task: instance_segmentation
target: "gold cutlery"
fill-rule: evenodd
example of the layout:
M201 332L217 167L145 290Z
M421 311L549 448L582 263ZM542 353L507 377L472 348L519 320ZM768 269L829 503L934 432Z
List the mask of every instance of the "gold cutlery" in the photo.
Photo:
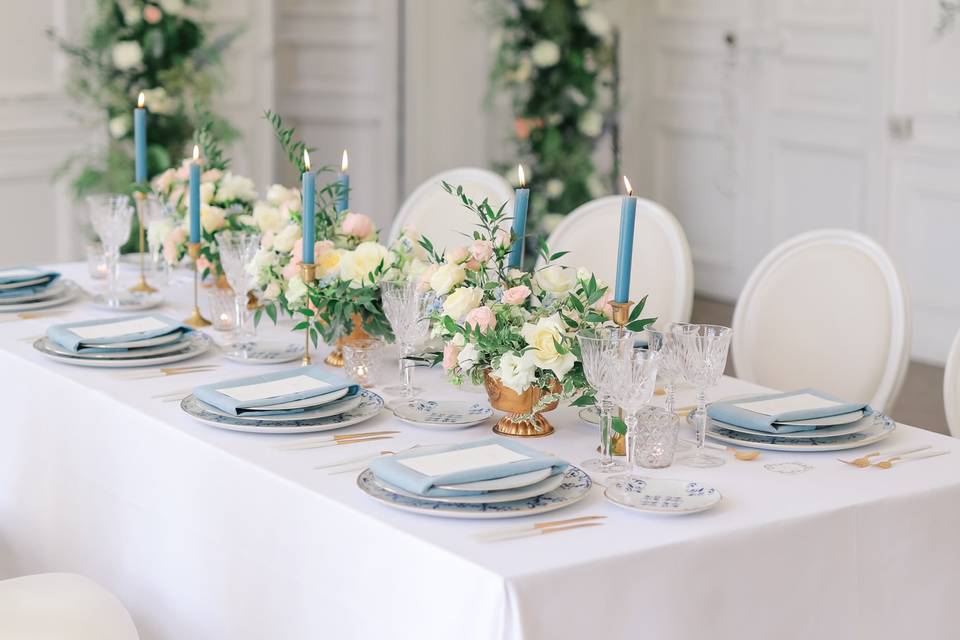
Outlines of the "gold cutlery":
M393 436L376 436L374 437L368 437L349 439L345 439L315 444L309 447L303 447L300 449L311 449L332 447L342 445L348 445L358 443L365 443L380 440L393 439ZM295 449L287 449L290 450L297 450Z
M399 431L393 430L388 431L381 431L325 436L314 438L291 444L283 445L275 448L282 450L301 450L325 446L329 444L374 436L384 436L399 433Z
M845 460L838 458L839 462L860 468L866 468L871 466L871 458L883 455L883 452L873 452L852 460ZM903 449L887 453L886 456L890 457L897 456L901 456L926 450L931 448L931 444L919 447Z
M873 467L884 469L890 469L895 463L911 461L940 456L951 452L943 450L935 450L933 451L925 451L916 453L912 455L906 454L891 457L885 460L872 464Z
M17 320L25 320L38 319L46 317L65 313L68 310L62 309L56 309L58 310L44 311L29 311L17 313L13 316L3 318L0 322L9 322Z
M605 523L599 522L589 522L587 523L577 524L565 526L535 529L494 537L482 539L485 542L496 542L516 539L541 535L563 532L577 529L602 526Z
M127 379L132 380L138 380L193 373L206 372L216 369L219 365L213 364L207 365L199 365L188 367L174 367L164 368L143 374L129 376Z
M479 533L474 536L479 540L494 539L504 536L510 536L517 534L535 532L542 530L547 530L554 527L562 527L570 525L578 525L582 523L606 519L607 516L583 516L573 518L541 522L526 526L503 529L496 531Z

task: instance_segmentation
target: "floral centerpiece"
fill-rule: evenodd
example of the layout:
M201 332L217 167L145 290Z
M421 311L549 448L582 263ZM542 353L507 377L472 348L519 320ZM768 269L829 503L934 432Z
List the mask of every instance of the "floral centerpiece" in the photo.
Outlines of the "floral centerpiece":
M580 361L576 332L609 322L612 312L607 287L585 268L573 269L555 263L565 252L551 253L544 242L539 249L544 265L532 273L506 267L512 235L503 225L507 217L502 207L495 212L486 200L477 204L459 188L445 183L443 187L477 215L478 223L470 245L450 249L441 257L426 238L420 240L434 263L420 275L421 286L432 288L439 300L432 318L434 335L445 340L444 352L434 354L433 360L442 364L452 382L484 384L494 406L508 412L494 430L507 435L540 436L554 431L541 414L554 408L562 398L581 406L595 402ZM654 321L640 318L645 301L640 301L633 310L628 328L638 331Z

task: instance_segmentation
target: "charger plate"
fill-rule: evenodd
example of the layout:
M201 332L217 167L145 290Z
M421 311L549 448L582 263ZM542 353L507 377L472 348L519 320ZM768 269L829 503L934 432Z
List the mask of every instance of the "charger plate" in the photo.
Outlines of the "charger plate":
M161 355L124 359L110 359L88 358L77 355L63 355L57 351L63 349L44 336L33 343L33 347L46 356L56 361L72 365L101 368L114 368L155 366L177 362L196 357L208 351L213 345L213 340L201 332L193 332L185 339L181 350L171 353Z
M727 429L711 421L707 428L707 435L711 438L725 443L752 448L771 450L800 452L835 451L855 448L868 445L889 437L896 429L896 422L884 414L876 413L862 419L872 420L873 424L867 429L854 433L832 437L819 438L815 437L791 438L762 434L747 434Z

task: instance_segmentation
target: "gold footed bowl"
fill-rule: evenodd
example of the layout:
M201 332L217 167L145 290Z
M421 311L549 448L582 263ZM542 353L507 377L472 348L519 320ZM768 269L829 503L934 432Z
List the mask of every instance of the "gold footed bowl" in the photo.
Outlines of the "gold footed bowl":
M358 315L353 315L352 320L353 329L350 334L338 339L333 349L324 361L327 365L335 367L344 367L343 345L357 341L368 339L371 337L362 327L362 318Z
M484 374L484 384L491 406L508 414L500 419L492 430L501 435L519 437L542 437L552 434L555 430L542 414L557 408L557 400L529 418L521 419L520 416L529 415L533 408L545 393L542 389L533 386L520 394L505 386L487 370ZM560 393L562 389L555 379L549 390L553 393Z

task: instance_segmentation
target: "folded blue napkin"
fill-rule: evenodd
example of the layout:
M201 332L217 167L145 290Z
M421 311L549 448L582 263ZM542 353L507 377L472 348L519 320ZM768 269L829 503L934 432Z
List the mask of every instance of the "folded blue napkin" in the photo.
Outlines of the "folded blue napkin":
M321 397L347 389L346 396L339 395L331 398L331 402L359 393L361 389L351 381L317 366L312 366L272 373L229 380L197 387L193 393L200 400L225 412L235 415L275 415L279 413L287 414L306 409L268 411L257 409L312 398L318 398L318 404L310 407L322 406Z
M35 267L12 267L0 270L0 285L15 284L21 282L26 282L35 280L42 277L46 279L46 285L60 277L59 272L40 269Z
M551 475L561 473L569 466L567 462L556 457L530 448L517 442L496 438L488 438L473 442L419 450L415 449L392 456L377 458L370 465L371 470L377 478L412 493L426 497L438 497L479 494L484 492L467 492L435 488L439 485L459 484L496 479L551 468ZM467 450L499 446L523 457L514 461L479 467L469 465L438 474L424 473L406 465L414 459Z
M86 349L94 345L106 346L118 343L145 340L169 334L174 332L187 333L193 330L189 327L162 314L143 314L118 318L103 318L85 321L53 325L47 329L47 338L68 350L82 354ZM113 335L96 337L94 334L100 331L102 325L106 329L120 330L124 332Z
M57 278L47 280L47 281L41 284L27 286L8 289L0 289L0 299L17 298L41 293L48 289L49 287Z
M760 395L728 402L715 402L708 406L707 413L710 418L725 423L753 430L772 433L789 433L815 430L819 427L812 425L802 425L780 424L784 422L830 417L861 410L870 410L866 403L854 403L841 400L822 391L808 388L784 393ZM774 415L765 415L736 405L765 400L771 400L790 397L802 394L808 394L839 403L827 407L790 411Z

